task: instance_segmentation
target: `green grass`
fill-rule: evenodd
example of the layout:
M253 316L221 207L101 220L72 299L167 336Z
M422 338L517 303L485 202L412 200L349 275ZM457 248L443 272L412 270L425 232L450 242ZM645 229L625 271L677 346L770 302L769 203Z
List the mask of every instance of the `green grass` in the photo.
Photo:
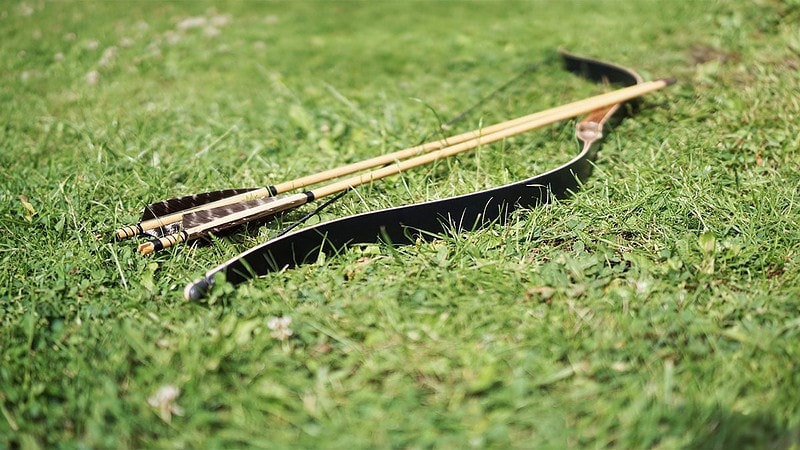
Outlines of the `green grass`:
M3 2L0 9L0 448L245 447L291 448L441 447L800 448L800 138L797 129L800 118L800 4L795 0L752 2L516 2L232 3L89 3ZM638 68L646 77L676 76L680 84L646 98L640 111L608 132L593 178L571 199L516 215L510 223L408 247L366 246L245 284L235 291L217 289L211 306L184 303L180 290L192 277L277 233L278 223L226 238L209 247L181 247L148 259L136 255L132 243L109 244L103 239L112 228L135 221L147 202L200 191L280 181L416 143L443 119L454 116L531 63L561 47ZM486 188L552 167L575 147L568 123L358 190L325 212L322 219ZM538 110L594 92L595 87L547 66L457 126L457 131ZM284 341L273 337L269 319L290 316L292 335ZM179 388L177 399L154 406L149 401L165 385ZM204 17L205 25L189 28L191 18Z

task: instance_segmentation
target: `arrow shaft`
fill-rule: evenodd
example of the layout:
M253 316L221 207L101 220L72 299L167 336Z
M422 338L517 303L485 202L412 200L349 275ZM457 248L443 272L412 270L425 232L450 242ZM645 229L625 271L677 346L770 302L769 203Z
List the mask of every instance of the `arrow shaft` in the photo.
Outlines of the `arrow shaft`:
M668 80L658 80L628 87L553 108L472 132L476 136L471 139L416 157L395 163L389 166L333 183L311 191L315 198L321 198L411 169L485 145L492 143L538 128L627 101L663 88L672 83Z

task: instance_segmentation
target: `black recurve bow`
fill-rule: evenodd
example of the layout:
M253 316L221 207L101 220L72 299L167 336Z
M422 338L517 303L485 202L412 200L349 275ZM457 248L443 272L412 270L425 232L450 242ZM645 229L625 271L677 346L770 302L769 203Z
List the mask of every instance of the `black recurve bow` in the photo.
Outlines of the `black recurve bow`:
M186 300L196 301L202 299L213 285L217 276L223 274L227 282L236 285L258 276L299 265L315 259L319 253L332 254L350 245L381 242L397 245L414 243L418 239L426 239L448 233L473 230L491 223L503 223L512 211L544 204L555 198L562 198L579 189L581 183L590 176L597 149L602 139L604 124L619 110L621 103L594 111L579 121L576 126L576 135L580 143L580 152L568 162L554 169L524 180L474 193L448 198L364 213L329 221L278 236L237 256L205 273L203 277L188 284L184 290ZM614 64L559 51L566 70L598 82L629 86L643 83L642 78L633 70Z

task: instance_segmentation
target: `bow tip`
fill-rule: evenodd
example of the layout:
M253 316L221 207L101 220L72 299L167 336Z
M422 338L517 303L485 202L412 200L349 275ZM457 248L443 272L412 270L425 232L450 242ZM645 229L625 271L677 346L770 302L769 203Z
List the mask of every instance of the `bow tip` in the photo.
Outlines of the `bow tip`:
M211 286L211 282L205 278L201 278L191 283L187 284L183 292L184 298L188 301L192 302L196 302L202 299L207 293Z

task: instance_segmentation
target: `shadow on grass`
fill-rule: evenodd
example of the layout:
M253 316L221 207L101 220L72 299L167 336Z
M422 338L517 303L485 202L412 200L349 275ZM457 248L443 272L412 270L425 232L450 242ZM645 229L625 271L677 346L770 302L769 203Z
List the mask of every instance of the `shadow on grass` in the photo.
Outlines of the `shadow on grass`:
M710 450L723 449L800 449L800 425L789 429L779 423L781 414L777 412L756 411L751 414L736 413L721 405L696 405L662 409L655 405L641 412L638 418L632 423L626 425L628 438L623 446L669 448L684 448Z
M708 449L792 449L800 448L800 426L789 429L780 426L772 414L766 413L743 414L716 407L708 413L706 421L700 425L695 439L690 443L689 448Z

